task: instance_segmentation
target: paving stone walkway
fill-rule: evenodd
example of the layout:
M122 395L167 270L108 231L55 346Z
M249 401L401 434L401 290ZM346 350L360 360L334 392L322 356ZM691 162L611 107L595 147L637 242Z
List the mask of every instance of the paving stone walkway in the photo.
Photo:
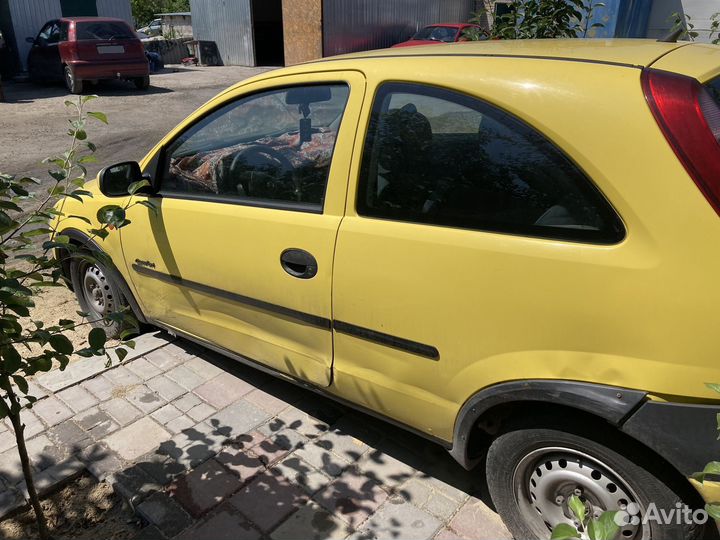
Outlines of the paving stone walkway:
M328 399L162 333L142 335L124 364L106 369L102 359L86 359L71 363L66 372L54 371L38 377L33 386L34 395L42 398L25 416L27 444L40 490L44 492L89 470L97 479L108 481L148 523L137 538L186 540L331 538L366 539L511 539L497 515L484 504L483 471L465 472L442 448L376 419L343 407ZM0 518L25 502L24 487L11 426L0 422Z

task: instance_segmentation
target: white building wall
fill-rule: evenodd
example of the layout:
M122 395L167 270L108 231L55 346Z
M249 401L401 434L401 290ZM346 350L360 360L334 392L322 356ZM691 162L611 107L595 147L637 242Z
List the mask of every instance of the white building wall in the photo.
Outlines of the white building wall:
M683 0L683 6L685 14L689 15L692 23L696 27L693 29L699 33L698 41L709 41L711 18L713 14L720 12L720 1L716 0ZM714 34L713 39L720 37Z
M716 0L654 0L648 23L648 30L647 37L658 38L667 34L673 25L673 13L690 16L690 23L694 25L694 29L699 35L696 41L709 41L711 18L714 13L720 12L720 1ZM720 37L714 34L713 39Z

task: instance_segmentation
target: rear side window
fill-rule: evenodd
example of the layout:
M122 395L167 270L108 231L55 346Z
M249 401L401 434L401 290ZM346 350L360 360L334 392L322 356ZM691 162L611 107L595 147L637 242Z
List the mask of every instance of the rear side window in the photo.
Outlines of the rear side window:
M719 77L705 84L705 87L714 99L719 106L720 104L720 77Z
M136 37L128 26L120 22L104 21L94 21L92 22L80 22L76 23L76 39L80 41L83 40L102 40L125 39L131 39Z
M621 220L586 175L543 135L515 117L485 102L451 91L420 85L392 83L382 86L376 97L364 150L357 206L359 215L371 217L540 237L599 243L614 243L622 239L624 232Z

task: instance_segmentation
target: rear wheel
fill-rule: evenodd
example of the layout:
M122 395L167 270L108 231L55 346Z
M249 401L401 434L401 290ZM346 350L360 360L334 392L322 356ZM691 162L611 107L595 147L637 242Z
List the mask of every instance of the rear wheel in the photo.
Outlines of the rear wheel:
M144 77L134 78L134 83L137 88L141 90L147 90L150 86L150 79L149 75Z
M91 262L84 259L77 258L72 260L70 267L70 271L73 287L82 311L88 314L88 319L93 326L104 329L108 338L118 338L124 329L123 323L117 321L110 322L104 319L110 314L118 312L128 305L124 298L117 283L111 278L103 265L97 262Z
M568 505L571 495L577 495L586 506L587 515L598 517L605 511L616 511L623 524L618 538L640 540L672 540L696 538L699 527L674 523L660 525L652 521L644 524L642 518L653 503L658 510L677 510L677 505L684 504L680 496L663 481L644 468L610 448L592 439L553 429L518 429L501 435L492 443L487 456L487 480L492 499L504 521L515 538L532 539L547 539L554 527L561 523L578 526ZM648 462L644 458L628 449L628 454L641 463Z
M65 84L69 92L73 94L81 94L83 91L83 81L76 78L70 66L64 66L64 78Z

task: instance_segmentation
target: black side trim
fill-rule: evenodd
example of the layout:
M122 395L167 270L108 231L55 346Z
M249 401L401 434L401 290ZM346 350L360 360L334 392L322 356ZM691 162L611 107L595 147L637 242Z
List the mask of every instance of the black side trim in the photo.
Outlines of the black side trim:
M650 401L643 404L627 421L622 427L622 431L644 444L659 454L685 476L702 471L706 464L716 459L720 452L720 443L716 439L716 418L720 411L720 405L703 405L655 402Z
M314 392L354 409L394 425L421 437L440 445L449 451L451 443L398 421L392 418L338 396L320 387L301 379L296 378L245 356L240 355L222 347L209 342L153 320L153 324L173 334L212 350L231 359L292 383L303 388Z
M331 326L330 319L303 312L257 299L234 293L172 275L161 272L133 263L132 268L139 274L151 277L166 282L186 287L202 293L216 296L274 313L298 320L319 328L330 330Z
M136 319L141 323L147 324L147 320L143 313L130 288L117 268L114 266L106 268L110 278L114 280L118 285L123 295L131 308ZM70 228L58 233L70 237L71 239L93 251L104 253L100 245L86 234L79 230ZM71 279L69 275L65 278Z
M467 453L469 434L483 414L495 406L518 402L541 402L562 405L589 413L602 418L618 427L642 404L646 397L645 392L609 386L570 381L536 380L525 380L499 384L480 391L467 400L458 415L455 424L453 448L450 453L460 464L469 469L475 464L474 458Z
M344 322L335 320L332 327L338 332L356 337L415 354L433 360L439 360L440 355L438 349L432 346L387 334L376 331Z

